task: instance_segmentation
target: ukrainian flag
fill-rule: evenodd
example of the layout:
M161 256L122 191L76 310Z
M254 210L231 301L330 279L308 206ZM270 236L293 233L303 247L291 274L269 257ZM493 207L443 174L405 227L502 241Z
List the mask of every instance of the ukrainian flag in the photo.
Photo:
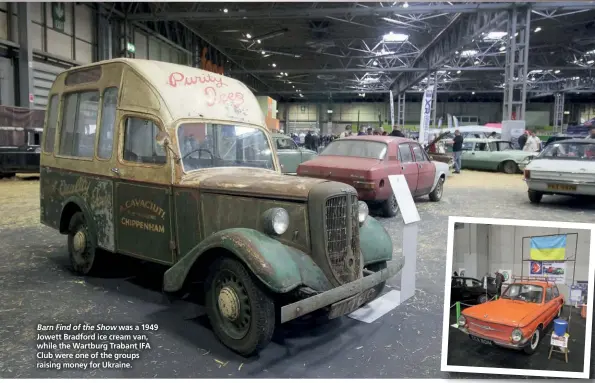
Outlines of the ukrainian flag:
M552 235L554 236L538 237L531 238L530 259L536 261L560 261L565 259L565 255L567 239L567 235Z

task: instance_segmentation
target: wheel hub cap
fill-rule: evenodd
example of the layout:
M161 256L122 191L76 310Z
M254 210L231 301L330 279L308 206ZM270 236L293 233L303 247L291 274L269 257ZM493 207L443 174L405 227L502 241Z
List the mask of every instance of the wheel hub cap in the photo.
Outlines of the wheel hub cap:
M240 301L238 296L233 288L227 286L222 288L219 294L218 299L218 303L219 309L222 315L228 319L233 321L239 317L240 311Z
M74 251L80 254L81 253L85 250L86 246L86 236L84 232L82 231L78 231L74 236L73 243Z

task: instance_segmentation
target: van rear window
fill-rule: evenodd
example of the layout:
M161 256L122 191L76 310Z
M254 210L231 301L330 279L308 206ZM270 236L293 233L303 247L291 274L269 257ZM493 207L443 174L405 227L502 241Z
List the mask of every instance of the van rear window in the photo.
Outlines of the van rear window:
M101 67L95 67L82 70L74 71L68 74L65 80L65 84L68 86L72 86L82 84L97 82L101 77L102 72Z

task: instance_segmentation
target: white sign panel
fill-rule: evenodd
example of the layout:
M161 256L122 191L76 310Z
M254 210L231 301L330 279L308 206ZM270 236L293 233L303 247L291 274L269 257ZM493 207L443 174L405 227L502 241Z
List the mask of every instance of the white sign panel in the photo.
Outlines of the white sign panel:
M554 346L562 348L567 348L568 346L568 337L564 336L557 336L554 334L552 334L551 339L551 345Z
M458 274L460 275L458 276L464 277L465 275L465 271L467 270L463 268L459 268Z
M389 181L401 213L401 216L405 224L408 224L420 221L420 217L412 196L409 186L404 175L389 175Z
M447 116L447 127L449 130L452 129L453 125L452 124L452 117L449 113Z
M390 103L391 121L391 130L393 129L395 125L394 116L394 99L392 89L390 92Z
M432 107L434 86L430 85L425 91L422 101L422 105L420 119L419 135L419 139L418 139L421 144L427 144L428 140L430 120Z
M510 141L514 144L518 142L518 138L523 134L526 128L525 120L507 120L503 121L502 120L501 137L502 140Z
M453 118L453 123L455 128L459 128L459 122L457 118L456 117L456 116L451 117Z
M553 281L558 284L564 284L566 279L565 272L566 274L566 263L562 262L542 262L542 266L543 274L549 280Z

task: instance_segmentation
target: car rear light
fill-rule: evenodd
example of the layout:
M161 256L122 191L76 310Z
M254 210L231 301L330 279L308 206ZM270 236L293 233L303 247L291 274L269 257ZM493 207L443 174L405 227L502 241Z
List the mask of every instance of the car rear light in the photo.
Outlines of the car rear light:
M375 189L376 184L373 182L369 182L358 181L354 182L354 187L357 189L365 189L370 190Z
M524 170L524 178L526 179L530 179L530 170Z

